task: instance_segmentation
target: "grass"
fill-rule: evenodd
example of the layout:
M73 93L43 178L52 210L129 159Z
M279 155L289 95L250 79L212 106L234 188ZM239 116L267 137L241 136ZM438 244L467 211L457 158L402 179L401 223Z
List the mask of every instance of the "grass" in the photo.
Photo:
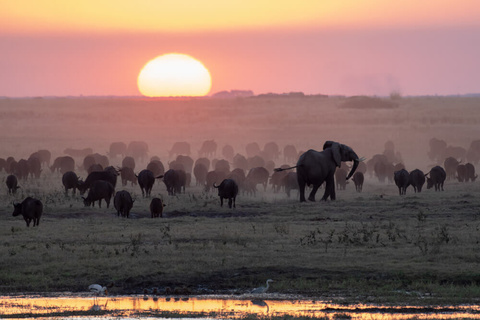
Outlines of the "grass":
M273 292L300 294L329 298L338 295L354 299L370 299L383 302L391 300L414 300L421 296L446 302L464 302L476 300L479 294L480 276L478 270L479 246L479 200L468 195L480 191L478 186L452 183L443 194L429 190L416 195L398 196L393 185L380 186L372 182L360 195L351 188L339 193L337 202L302 203L268 191L255 198L239 196L237 209L220 208L215 196L194 188L176 197L167 197L165 219L150 219L148 211L149 199L137 198L132 211L132 219L119 218L113 208L85 208L78 197L67 197L55 187L57 177L44 177L44 182L52 191L39 190L39 197L45 204L45 213L38 228L27 228L21 217L12 217L9 205L13 197L4 195L0 199L5 205L0 212L4 219L0 231L0 254L4 257L0 263L0 291L4 293L24 292L83 291L92 283L115 284L110 293L140 293L146 287L181 288L189 293L243 293L271 278L275 279ZM155 192L164 194L164 186L157 183ZM133 188L132 193L140 193Z
M470 303L478 301L480 248L480 214L479 185L447 182L445 193L426 190L417 195L409 188L406 196L399 197L397 187L377 183L368 177L362 193L356 193L351 182L345 191L338 191L335 202L299 203L295 191L291 199L282 194L259 191L256 197L238 196L236 209L220 208L218 197L193 187L183 195L168 198L163 183L154 184L152 196L161 195L167 204L164 219L150 219L148 209L150 199L143 199L139 187L126 186L136 200L129 220L118 218L113 208L85 208L79 195L65 197L59 174L51 175L46 168L38 181L21 182L17 196L8 196L4 186L5 172L0 173L0 291L5 294L27 292L84 291L91 283L112 284L111 294L139 293L145 288L155 287L198 294L211 293L241 294L264 283L267 278L276 279L271 291L345 301ZM478 98L442 97L403 97L394 101L399 108L359 110L340 108L348 99L344 97L320 98L300 98L204 99L166 100L71 98L33 99L0 99L1 157L26 158L41 147L51 150L53 158L63 154L63 149L91 147L98 153L105 154L111 142L141 140L148 142L151 156L158 155L165 164L169 161L168 152L174 141L189 141L195 158L202 141L215 138L220 150L227 143L243 155L246 143L257 141L261 146L270 141L277 141L278 145L295 144L298 150L321 149L324 140L335 140L351 146L359 156L369 157L382 152L386 141L393 140L409 171L417 167L425 171L432 165L427 157L429 139L435 137L446 140L449 145L468 147L471 141L478 138ZM39 198L44 203L45 213L38 228L27 228L21 217L12 217L12 200L19 201L30 195ZM114 159L111 164L119 166L121 159ZM139 163L135 173L147 165Z

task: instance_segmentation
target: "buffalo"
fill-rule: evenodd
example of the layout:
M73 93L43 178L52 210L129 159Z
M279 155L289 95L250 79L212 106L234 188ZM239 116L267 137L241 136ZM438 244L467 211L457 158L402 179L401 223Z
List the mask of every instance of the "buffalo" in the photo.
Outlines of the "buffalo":
M127 155L130 156L139 161L142 162L146 161L146 160L148 156L149 148L147 143L143 141L132 141L128 144L127 149Z
M440 166L436 166L431 169L429 173L425 174L425 177L427 177L427 189L429 189L435 186L435 191L444 191L443 187L445 179L446 179L446 173L444 169ZM431 175L428 178L427 175Z
M152 171L148 170L149 169L144 169L137 175L138 183L141 189L143 198L144 197L149 197L155 181L155 177Z
M187 180L187 176L184 170L175 170L171 169L164 173L166 174L156 177L158 178L163 178L163 180L166 186L169 195L174 195L177 193L181 193L183 188L184 193L185 191L185 187Z
M175 155L181 155L179 154L186 155L190 155L191 153L190 148L190 144L187 142L175 142L172 148L169 152L169 157L171 158Z
M63 174L62 179L62 183L65 189L65 193L66 197L68 195L68 191L69 189L73 189L72 193L74 196L79 185L79 179L75 172L71 171L68 171Z
M163 163L159 160L154 160L152 159L148 164L146 168L147 169L153 172L154 176L156 176L163 175L165 171Z
M394 172L394 179L395 183L399 190L399 194L401 195L405 195L406 193L406 189L408 188L409 184L409 174L407 170L403 169L399 170Z
M456 169L457 174L456 177L459 182L465 182L466 180L466 169L465 165L461 164L459 164Z
M348 182L346 178L348 173L346 172L348 171L342 168L337 168L335 172L335 179L336 185L338 190L344 190L346 189L346 185Z
M81 181L78 185L78 188L81 194L84 194L86 190L90 188L94 182L100 180L107 181L112 184L112 185L115 189L117 179L117 175L110 170L105 169L104 171L94 171L89 174L86 179L83 183Z
M205 191L208 192L210 191L210 186L214 183L220 183L226 178L226 174L222 171L209 171L206 176L206 178Z
M454 158L452 157L447 157L444 162L444 169L446 173L446 177L449 179L454 179L456 174L457 166L458 166L460 162Z
M261 183L264 187L264 191L266 191L269 175L268 170L263 167L257 167L250 169L250 170L247 175L246 179L250 180L251 181L256 185Z
M40 161L41 165L44 165L48 167L50 166L51 157L51 153L50 151L45 149L41 149L36 152L32 153L29 158L38 158Z
M354 174L352 178L353 183L354 181L355 187L357 192L362 192L364 180L364 174L361 172L357 170Z
M223 199L228 199L228 202L229 208L232 208L232 203L234 208L236 207L235 203L237 194L238 194L238 186L236 182L232 179L224 179L219 186L216 186L214 182L213 187L218 189L218 195L220 198L220 203L222 207L223 205Z
M129 218L129 214L131 209L132 209L134 201L128 191L123 190L116 192L116 193L114 197L114 206L117 211L117 216L123 215L121 216L124 217Z
M6 184L8 189L8 193L11 194L15 194L17 189L19 188L18 183L17 177L14 175L8 175L6 179Z
M127 145L123 142L113 142L110 144L109 151L107 154L110 158L115 158L118 156L124 157L126 155L127 149Z
M416 170L411 171L409 175L409 180L410 186L411 184L413 188L415 193L418 192L420 193L425 182L425 176L424 172L418 169L414 169Z
M37 199L31 197L27 197L22 203L13 203L14 207L13 216L17 216L21 214L26 222L28 228L33 219L33 226L38 226L39 224L40 218L43 212L43 205L41 201Z
M154 198L151 200L150 207L151 217L153 218L162 217L163 215L163 208L165 205L160 198Z
M478 176L478 175L475 174L475 169L474 165L470 163L466 163L465 165L466 171L465 181L467 182L469 181L474 182Z
M203 142L200 150L198 151L199 157L215 157L217 149L217 143L213 140L207 140Z
M74 171L75 167L75 163L74 159L70 156L60 156L62 157L57 157L50 168L51 172L60 171L62 174L68 171Z
M87 197L82 197L84 201L84 206L90 206L90 205L94 206L95 201L99 201L99 208L101 208L101 200L104 199L107 205L107 208L109 208L110 202L114 192L114 187L110 182L102 180L95 180L92 184L88 193Z
M203 163L200 163L196 164L193 170L196 182L196 186L204 186L206 181L206 177L208 172L208 170L204 164Z
M293 190L299 190L299 188L297 174L296 172L288 172L286 176L283 178L284 182L283 182L285 190L286 193L289 198L290 196L290 191Z
M137 184L137 178L132 168L128 167L123 167L119 169L122 183L123 187L124 185L125 187L130 180L132 186L135 184Z

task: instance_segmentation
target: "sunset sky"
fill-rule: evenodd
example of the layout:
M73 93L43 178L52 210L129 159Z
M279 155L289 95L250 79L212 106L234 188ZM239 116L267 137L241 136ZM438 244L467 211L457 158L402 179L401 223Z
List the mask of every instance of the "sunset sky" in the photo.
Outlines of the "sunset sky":
M43 0L0 0L0 95L9 97L40 96L140 95L137 85L137 76L144 65L153 58L168 53L188 54L201 61L210 72L212 80L211 94L223 90L252 90L256 93L302 91L307 94L384 95L397 91L404 95L438 95L480 93L480 4L477 0L399 1L373 0L318 0L314 1L214 0L205 1L189 0L164 1L142 0L63 1Z

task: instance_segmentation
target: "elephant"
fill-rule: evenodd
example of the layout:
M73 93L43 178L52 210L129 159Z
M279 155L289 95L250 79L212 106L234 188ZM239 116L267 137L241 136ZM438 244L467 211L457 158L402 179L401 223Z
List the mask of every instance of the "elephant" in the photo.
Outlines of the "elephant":
M307 200L315 201L315 194L322 183L326 182L325 192L322 199L326 201L329 196L331 200L336 200L334 176L336 167L340 167L342 161L354 161L353 166L346 178L347 181L355 172L359 164L360 160L356 153L348 146L332 141L326 141L323 147L323 151L318 151L311 149L301 155L296 166L283 169L278 167L275 171L280 171L297 168L297 177L301 202L305 202L305 189L306 185L314 186Z

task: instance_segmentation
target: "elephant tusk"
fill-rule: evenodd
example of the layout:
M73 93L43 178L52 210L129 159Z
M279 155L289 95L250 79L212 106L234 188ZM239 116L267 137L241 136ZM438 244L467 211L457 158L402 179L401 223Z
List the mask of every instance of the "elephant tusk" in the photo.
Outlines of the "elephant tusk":
M366 158L364 157L359 158L357 161L362 162L366 160Z

